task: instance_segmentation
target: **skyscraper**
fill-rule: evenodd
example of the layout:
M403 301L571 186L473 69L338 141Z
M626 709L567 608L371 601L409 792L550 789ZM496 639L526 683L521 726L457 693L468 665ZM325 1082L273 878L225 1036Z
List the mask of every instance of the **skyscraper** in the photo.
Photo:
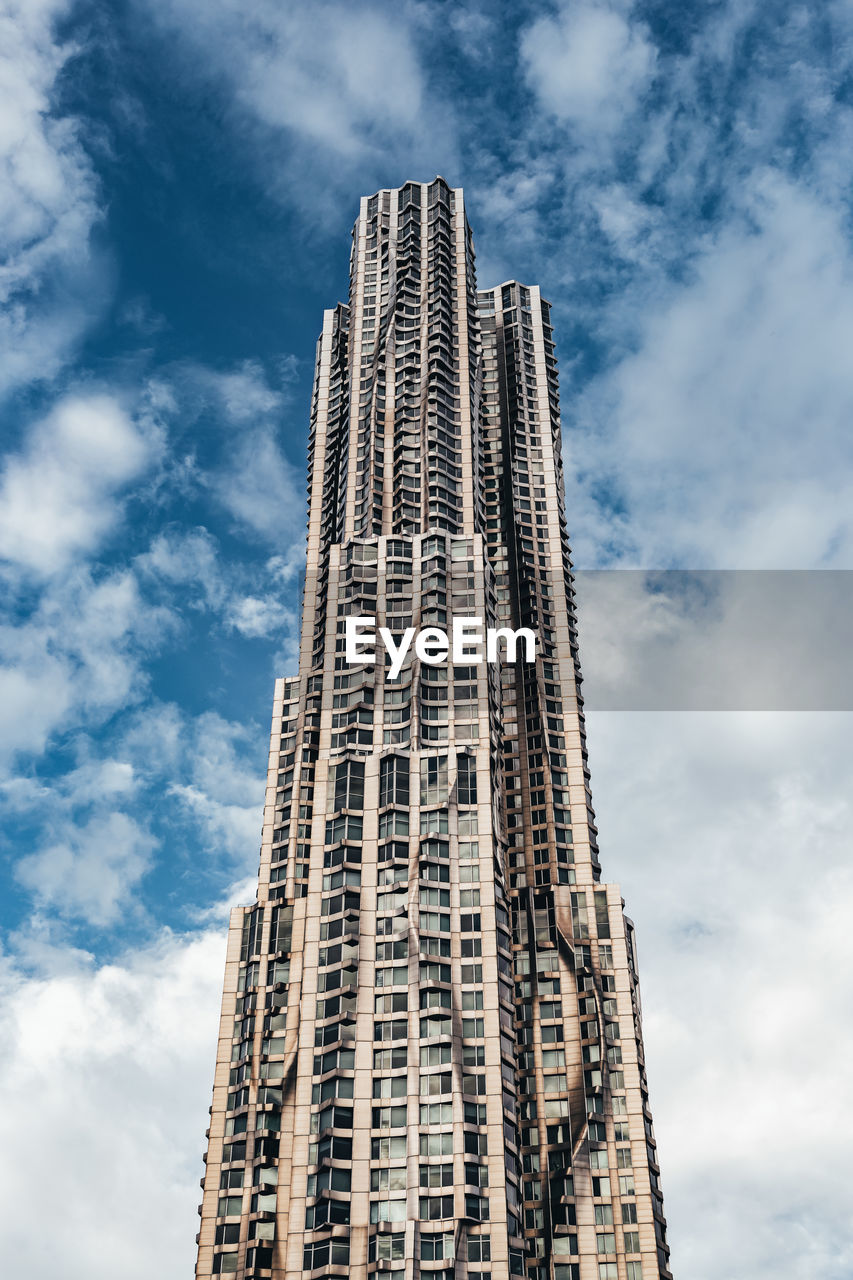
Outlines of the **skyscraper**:
M643 1056L634 938L617 886L602 884L589 783L562 471L557 372L548 306L537 289L512 282L478 293L463 195L439 178L363 198L353 237L349 304L326 312L318 345L311 415L308 545L298 676L276 683L257 902L232 913L196 1276L440 1278L562 1280L653 1280L670 1272ZM536 660L500 636L491 654L476 635L524 628L535 636ZM465 646L449 654L440 633L469 618ZM387 628L400 650L396 664L371 626ZM352 618L360 618L361 649L349 650ZM402 654L401 635L421 637Z

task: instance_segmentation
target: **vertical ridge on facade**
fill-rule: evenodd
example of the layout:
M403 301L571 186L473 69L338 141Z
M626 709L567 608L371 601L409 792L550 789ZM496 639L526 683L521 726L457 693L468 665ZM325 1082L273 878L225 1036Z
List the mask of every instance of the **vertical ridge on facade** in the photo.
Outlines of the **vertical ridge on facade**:
M298 677L276 682L257 902L232 912L199 1237L197 1280L221 1275L286 1280L331 1276L492 1280L669 1280L669 1257L644 1064L634 935L617 886L602 884L589 780L562 468L558 383L550 310L537 289L512 282L478 293L463 194L438 178L363 198L353 235L349 304L326 312L317 351L310 429L308 550ZM476 617L487 627L533 630L537 660L428 664L410 649L396 680L379 648L374 664L346 662L345 619L368 616L397 636L408 627L449 629L453 618Z

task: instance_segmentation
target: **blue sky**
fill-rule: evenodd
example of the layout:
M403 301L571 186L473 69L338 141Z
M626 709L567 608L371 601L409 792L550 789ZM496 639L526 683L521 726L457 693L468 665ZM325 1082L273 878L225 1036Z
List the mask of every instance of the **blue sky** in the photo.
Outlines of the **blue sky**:
M539 283L553 304L561 371L571 534L579 567L850 568L853 557L853 313L850 196L853 173L853 9L846 3L368 3L295 5L288 0L3 0L0 12L0 550L6 611L0 630L0 796L3 806L3 1035L4 1141L36 1167L46 1154L70 1191L52 1213L58 1240L45 1240L36 1204L7 1226L3 1252L21 1275L68 1278L188 1274L211 1073L226 904L252 896L273 677L293 668L304 523L304 458L313 351L323 309L346 295L350 231L360 194L439 173L465 187L483 286L511 277ZM620 880L640 932L651 1078L677 1276L833 1280L853 1273L842 1195L847 1144L819 1101L849 1099L850 1034L838 1014L849 999L849 721L846 716L602 714L590 720L592 764L606 876ZM659 601L641 594L634 604L637 630L654 635Z

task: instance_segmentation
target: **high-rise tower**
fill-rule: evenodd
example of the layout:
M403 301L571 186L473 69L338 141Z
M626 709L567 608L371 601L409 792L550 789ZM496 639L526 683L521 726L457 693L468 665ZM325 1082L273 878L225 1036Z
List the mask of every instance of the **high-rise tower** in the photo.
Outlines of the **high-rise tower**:
M633 932L616 886L601 884L589 782L562 473L557 375L548 305L534 288L512 282L478 294L462 193L439 179L365 197L354 231L349 304L327 312L318 346L311 416L308 551L298 676L276 684L257 902L232 913L199 1242L197 1280L221 1274L287 1280L329 1276L503 1280L653 1280L668 1276L668 1250L644 1067ZM481 618L484 627L529 628L538 637L536 662L422 661L412 647L395 679L381 647L373 664L347 661L346 617L369 617L398 637L410 627L450 629L453 618Z

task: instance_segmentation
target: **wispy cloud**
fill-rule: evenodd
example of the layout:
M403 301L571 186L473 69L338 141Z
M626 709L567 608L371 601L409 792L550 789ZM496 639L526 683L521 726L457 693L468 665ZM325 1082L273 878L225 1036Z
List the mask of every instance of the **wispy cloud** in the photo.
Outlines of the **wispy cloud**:
M578 548L584 558L601 555L592 538L614 547L614 535L621 538L621 551L641 564L746 567L811 567L845 564L853 551L853 455L848 424L853 375L844 354L853 339L853 261L841 216L774 172L764 172L746 183L743 218L730 220L694 261L690 279L645 308L637 349L590 385L572 409L575 426L567 441L572 493L585 515L576 521ZM598 514L596 494L605 496Z
M241 634L247 637L267 636L281 631L286 627L292 629L296 621L294 613L274 597L245 596L233 602L232 608L228 618L228 624Z
M294 542L303 544L307 502L304 469L293 464L284 452L281 442L292 435L294 358L287 354L267 369L258 361L245 361L225 369L186 361L163 370L154 382L158 401L155 415L173 428L177 439L183 439L189 425L205 424L209 429L204 462L194 458L187 478L195 491L206 491L235 519L241 532L279 554L292 555ZM155 542L144 563L149 571L159 566L166 577L188 571L191 559L198 573L204 560L208 587L212 587L213 545L206 532L193 531L190 536L175 527ZM171 497L174 479L168 470L163 474L163 497ZM201 538L208 538L208 550L202 549Z
M228 593L221 567L218 543L206 528L198 527L190 530L167 528L155 536L148 551L137 557L136 566L144 577L177 587L188 589L184 599L185 606L192 607L198 603L214 609L220 608Z
M124 813L116 812L104 817L96 817L85 825L69 832L68 838L41 849L18 862L15 876L32 894L38 907L50 908L63 918L81 919L95 926L112 926L120 920L121 912L133 909L132 893L149 866L156 841Z
M82 725L100 724L118 708L134 705L144 694L143 659L157 650L175 625L172 614L160 606L149 606L142 600L134 574L121 570L94 580L90 572L81 570L44 592L31 612L0 627L0 692L5 712L0 740L0 758L43 751L54 732L66 734Z
M631 14L631 6L614 3L563 4L555 15L540 16L524 31L521 43L521 64L540 108L567 123L580 126L582 138L600 141L622 123L626 114L637 110L644 92L650 87L655 68L656 51L644 22Z
M423 22L429 23L428 7L381 2L356 6L325 0L308 8L259 0L248 10L230 0L138 0L138 9L184 43L188 73L215 80L221 92L224 88L233 126L253 139L249 153L257 155L258 171L267 190L291 207L321 218L338 215L329 196L360 178L379 186L391 165L406 172L387 181L403 181L412 166L436 169L456 161L456 138L450 105L441 94L429 92L429 70L419 45ZM267 160L276 138L287 140L271 166Z
M250 530L269 546L278 550L289 549L297 538L301 545L304 535L306 506L304 475L284 457L272 431L266 427L244 433L228 462L213 478L213 490L225 507L244 529Z
M122 516L119 497L153 460L156 442L144 433L114 396L102 394L70 394L56 404L49 414L30 429L21 452L7 457L0 484L0 557L43 575L66 569L71 562L93 553Z
M74 118L53 111L58 76L75 50L56 37L56 25L72 9L69 0L10 1L0 16L0 88L4 103L0 148L0 394L32 381L51 377L63 364L104 302L106 276L91 243L91 232L103 216L99 185Z
M248 770L244 756L247 740L247 730L241 725L227 722L215 713L205 713L192 725L193 746L189 782L170 785L170 794L186 807L206 834L213 860L224 855L241 868L251 866L256 856L260 832L260 821L265 778Z

